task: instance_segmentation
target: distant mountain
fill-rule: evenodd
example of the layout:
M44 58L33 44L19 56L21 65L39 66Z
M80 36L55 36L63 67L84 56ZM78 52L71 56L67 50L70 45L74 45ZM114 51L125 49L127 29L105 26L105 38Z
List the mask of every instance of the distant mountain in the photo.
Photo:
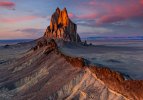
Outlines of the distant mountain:
M12 39L10 40L0 40L0 46L4 45L8 45L20 43L29 42L33 40L34 39Z
M7 43L5 42L28 42L33 40L35 39L8 39L6 40L0 40L1 44L3 42Z
M100 36L96 37L91 37L83 38L83 40L143 40L143 36L136 36L122 37L107 37L105 36L101 37L103 36Z

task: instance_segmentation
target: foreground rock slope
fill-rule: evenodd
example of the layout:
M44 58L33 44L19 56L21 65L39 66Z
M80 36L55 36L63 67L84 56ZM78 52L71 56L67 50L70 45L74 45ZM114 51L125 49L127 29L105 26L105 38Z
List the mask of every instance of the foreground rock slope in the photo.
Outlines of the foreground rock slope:
M0 75L0 100L64 100L119 100L125 100L129 99L134 100L142 100L143 98L143 93L142 95L143 87L143 81L127 80L125 80L123 76L120 73L112 71L111 70L107 68L103 68L96 66L89 66L83 58L78 58L70 57L65 55L59 50L57 45L55 41L53 39L51 40L45 40L41 41L42 46L37 44L38 48L37 49L33 49L30 51L23 57L16 62L8 69L4 71L2 75Z

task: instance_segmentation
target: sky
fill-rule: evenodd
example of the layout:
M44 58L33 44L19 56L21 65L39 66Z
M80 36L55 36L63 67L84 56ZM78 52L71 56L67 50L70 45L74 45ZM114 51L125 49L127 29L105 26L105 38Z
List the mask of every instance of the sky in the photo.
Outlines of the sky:
M112 37L130 37L143 36L143 0L0 0L0 39L35 39L40 37L43 36L45 30L50 23L50 20L51 16L57 7L61 8L62 10L65 6L67 8L69 16L72 21L78 25L78 29L77 31L82 38L91 37L97 37L101 36Z

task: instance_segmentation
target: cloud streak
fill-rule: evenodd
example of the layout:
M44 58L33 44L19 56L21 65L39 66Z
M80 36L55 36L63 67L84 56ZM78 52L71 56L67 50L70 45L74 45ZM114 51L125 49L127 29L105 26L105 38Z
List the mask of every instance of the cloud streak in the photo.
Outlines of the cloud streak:
M15 31L18 32L22 32L28 34L43 34L45 30L43 29L31 28L27 28L23 29L19 29Z
M68 14L70 18L75 19L86 19L84 20L88 19L87 20L91 19L95 19L97 16L97 14L95 13L86 14L82 15L76 15L72 13L70 13Z
M14 9L16 4L14 2L4 1L0 1L0 7L10 9Z
M3 18L5 17L0 18L0 22L5 23L11 23L9 24L14 23L15 23L27 21L33 20L38 18L40 17L34 16L22 16L20 17L21 16L12 18L11 17L9 18Z
M109 14L104 15L99 18L100 19L96 21L101 24L102 23L110 23L120 21L131 19L135 18L139 18L139 17L143 16L143 7L140 5L131 5L131 4L127 7L119 5L117 7L113 7L115 8L111 10L112 11L107 13Z
M83 8L87 7L89 11L90 12L85 14L87 15L78 15L75 17L74 15L74 18L76 18L84 20L96 20L96 25L98 25L110 23L121 21L128 20L135 18L139 18L143 17L143 0L133 0L127 1L129 0L125 1L112 1L112 3L104 1L103 2L98 0L91 0L89 1L81 7L83 7Z

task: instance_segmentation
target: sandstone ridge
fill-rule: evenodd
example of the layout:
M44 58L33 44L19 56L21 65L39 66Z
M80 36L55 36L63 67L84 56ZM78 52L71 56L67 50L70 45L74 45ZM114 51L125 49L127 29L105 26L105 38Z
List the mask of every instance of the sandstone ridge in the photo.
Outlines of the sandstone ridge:
M69 63L74 67L82 68L80 69L85 71L88 70L89 70L93 76L95 75L94 79L95 77L98 80L102 81L108 88L110 92L112 91L113 93L113 91L118 94L120 98L122 97L122 99L117 99L118 100L130 99L133 100L142 100L143 98L143 96L141 92L143 91L143 81L141 80L126 80L124 76L120 73L115 71L113 71L110 69L104 66L100 67L95 65L96 66L92 66L87 64L85 59L83 58L77 57L73 57L67 56L64 54L59 50L58 51L58 47L54 39L50 39L52 40L48 40L47 43L48 48L45 50L45 54L49 54L49 50L50 52L52 51L56 51L56 53L62 57ZM39 50L41 48L40 46ZM52 50L50 49L53 48ZM90 98L85 98L88 99ZM117 95L116 97L118 97Z
M53 14L51 18L50 25L51 26L48 26L44 35L44 37L49 38L58 39L62 39L66 41L68 41L81 42L81 40L78 34L77 33L77 25L70 20L67 12L67 9L65 8L62 10L61 11L58 7L55 12Z

